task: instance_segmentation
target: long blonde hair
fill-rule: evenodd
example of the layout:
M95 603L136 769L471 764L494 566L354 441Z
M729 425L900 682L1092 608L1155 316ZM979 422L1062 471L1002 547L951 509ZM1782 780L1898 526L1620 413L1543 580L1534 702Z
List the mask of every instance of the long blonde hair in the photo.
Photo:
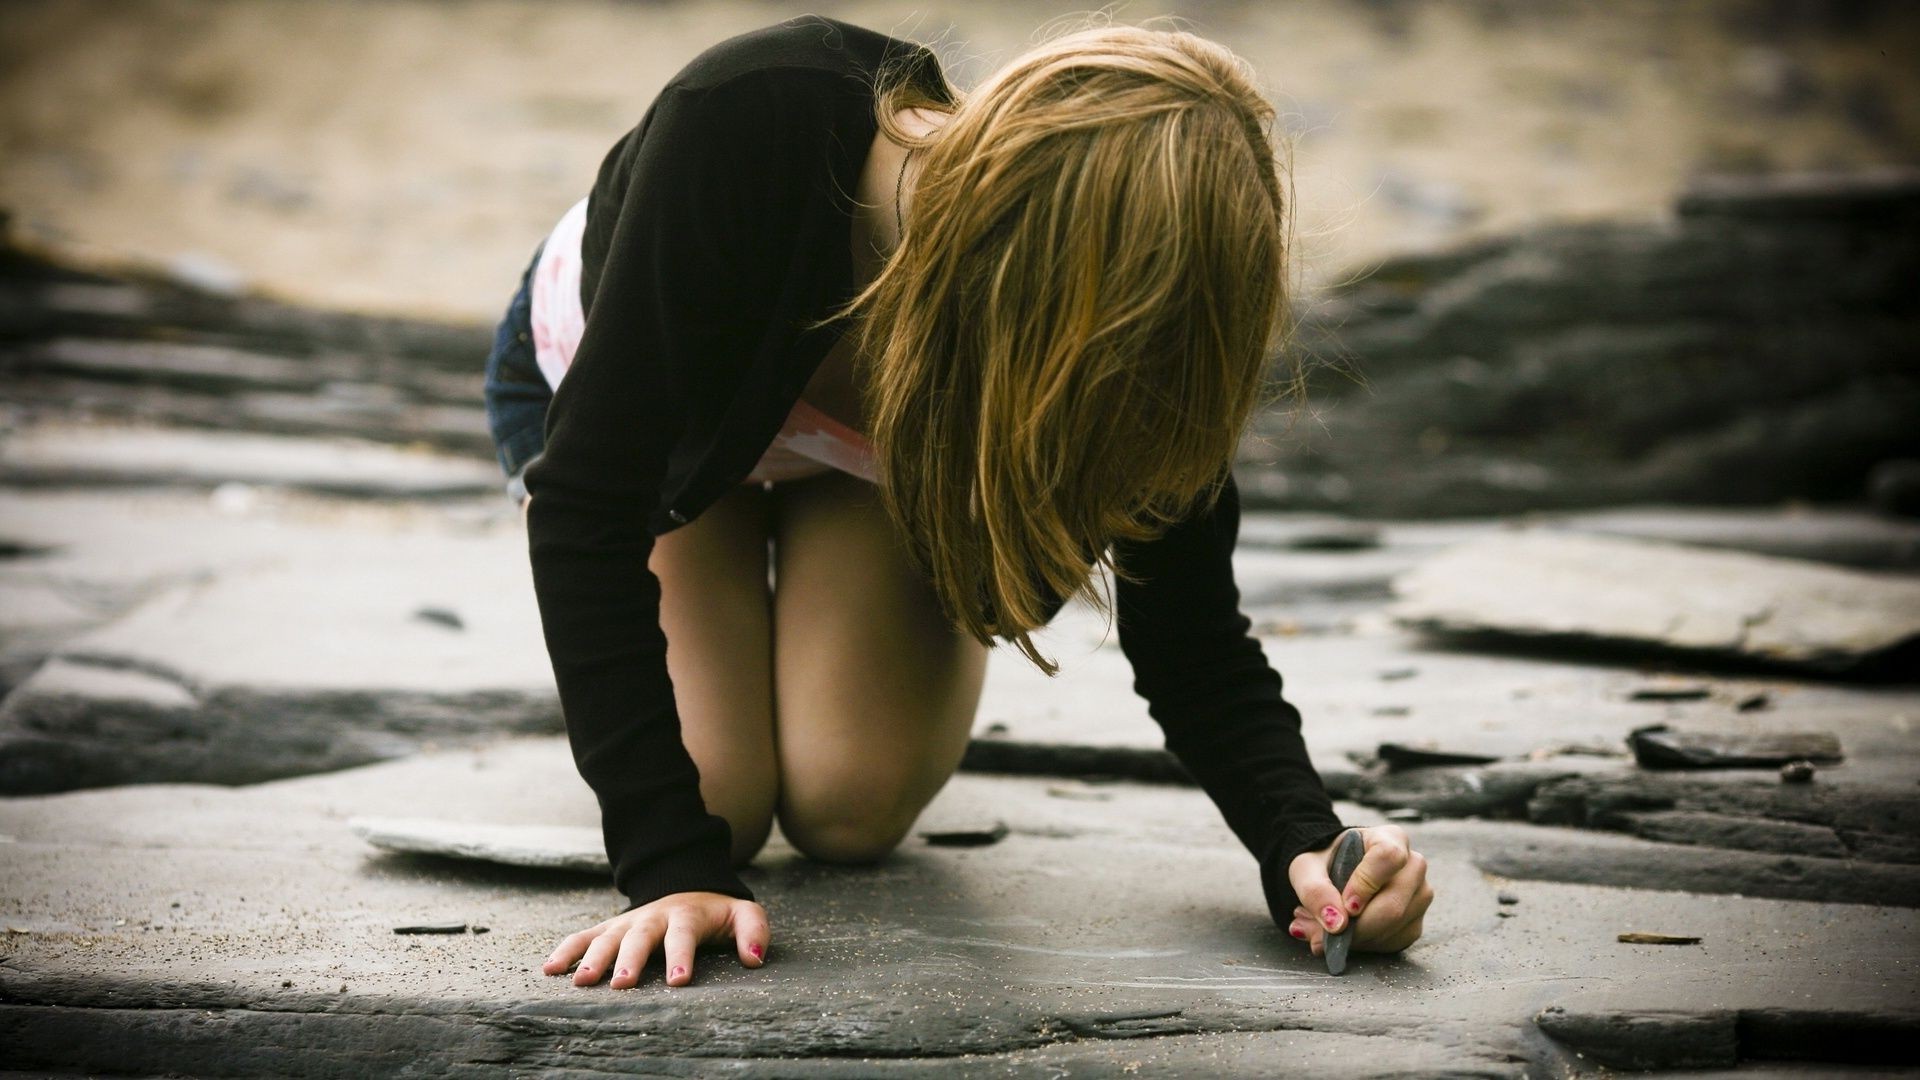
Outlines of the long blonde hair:
M950 102L882 70L875 95L878 127L923 160L900 243L876 277L828 322L856 316L855 371L866 392L881 500L951 622L985 645L1004 637L1050 676L1059 666L1039 654L1030 637L1070 594L1110 613L1093 584L1096 563L1130 582L1139 582L1108 550L1115 540L1149 540L1191 513L1213 507L1253 412L1300 388L1301 372L1270 395L1265 382L1272 351L1289 329L1287 276L1292 202L1270 133L1275 114L1243 61L1221 45L1184 31L1100 25L1070 29L1016 57L967 95L945 86ZM893 114L914 107L950 113L945 125L922 137L903 131Z

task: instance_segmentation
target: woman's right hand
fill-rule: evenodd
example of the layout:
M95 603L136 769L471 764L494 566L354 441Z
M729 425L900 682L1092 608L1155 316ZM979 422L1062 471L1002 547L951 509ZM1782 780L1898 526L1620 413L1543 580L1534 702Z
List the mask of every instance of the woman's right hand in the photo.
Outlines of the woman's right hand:
M695 947L705 943L732 940L741 963L752 969L764 965L770 927L762 905L717 892L685 892L671 894L565 937L542 966L546 975L562 975L576 962L572 980L575 986L592 986L611 970L610 989L634 988L656 947L663 943L667 986L684 986L692 980Z

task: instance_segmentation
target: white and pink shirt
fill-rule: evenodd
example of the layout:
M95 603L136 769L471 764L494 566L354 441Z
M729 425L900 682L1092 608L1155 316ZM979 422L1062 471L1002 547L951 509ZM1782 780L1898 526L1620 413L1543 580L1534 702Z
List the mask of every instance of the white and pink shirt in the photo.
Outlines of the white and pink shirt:
M586 219L587 198L582 198L563 215L544 245L534 271L530 298L532 331L537 363L550 388L557 388L572 360L585 329L585 318L580 300L581 245ZM795 479L837 469L877 483L871 445L861 434L802 399L796 400L779 432L745 481L757 483Z

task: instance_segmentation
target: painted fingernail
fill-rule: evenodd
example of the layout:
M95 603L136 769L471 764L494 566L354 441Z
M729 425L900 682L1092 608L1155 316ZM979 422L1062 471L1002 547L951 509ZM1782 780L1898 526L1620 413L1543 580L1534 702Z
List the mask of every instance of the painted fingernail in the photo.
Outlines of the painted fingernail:
M629 969L621 968L616 971L616 977L627 977L630 973Z
M1361 909L1361 899L1356 896L1348 900L1348 911L1353 914L1358 914Z
M763 956L763 949L761 945L757 943L753 943L749 945L749 952L758 959Z
M1337 908L1332 905L1328 905L1323 908L1322 917L1324 923L1330 929L1334 928L1337 924L1339 919L1339 912Z
M1291 926L1290 932L1293 937L1304 940L1307 937L1306 932L1297 926Z
M671 973L673 977L679 977L685 973L685 968L681 966L675 966Z

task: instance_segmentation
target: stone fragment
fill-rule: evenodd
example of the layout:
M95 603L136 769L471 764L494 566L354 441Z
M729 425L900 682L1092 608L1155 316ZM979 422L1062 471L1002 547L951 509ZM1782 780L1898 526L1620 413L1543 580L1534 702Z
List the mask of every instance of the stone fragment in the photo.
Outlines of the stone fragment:
M1748 712L1763 710L1769 708L1771 704L1771 695L1764 691L1752 695L1739 701L1736 706L1737 711Z
M1796 783L1807 783L1812 781L1816 772L1816 764L1812 761L1803 759L1787 762L1780 767L1780 777L1783 782Z
M1047 794L1054 797L1087 801L1105 802L1112 799L1112 793L1098 790L1082 782L1052 784L1046 788Z
M1379 674L1379 678L1383 681L1396 681L1413 677L1418 674L1419 669L1415 667L1405 667L1382 670Z
M414 617L421 620L442 625L455 630L461 630L465 628L464 622L458 613L446 608L429 606L420 608L414 613Z
M1389 770L1455 765L1476 765L1487 764L1500 760L1497 756L1440 750L1389 742L1378 745L1377 756Z
M572 871L604 875L610 870L599 828L534 825L501 825L422 818L383 818L361 817L349 819L348 827L369 845L389 851L432 855L517 866Z
M1002 821L986 829L972 829L937 831L923 831L919 834L929 845L959 847L985 846L997 843L1009 834L1009 827Z
M1702 939L1697 936L1676 935L1654 932L1636 932L1623 932L1619 934L1617 940L1623 943L1636 944L1679 945L1698 944Z
M1352 789L1342 796L1383 810L1412 809L1429 818L1472 817L1516 817L1525 815L1536 790L1544 784L1581 775L1587 768L1562 761L1497 761L1483 766L1438 766L1384 772L1378 775L1357 774Z
M1362 833L1356 829L1349 829L1340 836L1329 859L1329 879L1335 890L1343 890L1349 879L1364 857L1365 843ZM1330 974L1337 975L1342 974L1346 966L1352 940L1354 924L1349 916L1340 931L1325 933L1323 939L1324 955Z
M1872 667L1920 641L1920 582L1907 576L1842 569L1801 560L1622 538L1522 529L1456 544L1392 580L1397 599L1385 613L1401 625L1437 633L1643 647L1729 659L1738 658L1836 672Z
M1628 700L1637 701L1678 701L1701 700L1710 696L1711 691L1708 686L1658 686L1638 688L1629 693Z
M464 922L444 922L438 923L405 925L393 927L393 933L400 935L436 935L459 934L467 932L469 926Z
M1822 732L1787 732L1750 734L1676 730L1663 723L1635 728L1627 738L1638 764L1649 769L1682 769L1743 768L1775 766L1801 760L1835 765L1843 760L1840 743L1833 734Z
M1397 823L1413 823L1425 820L1425 814L1417 808L1407 807L1386 810L1383 815L1387 821Z
M1496 899L1499 904L1504 905L1514 905L1520 902L1519 897L1513 893L1503 891L1497 894Z

